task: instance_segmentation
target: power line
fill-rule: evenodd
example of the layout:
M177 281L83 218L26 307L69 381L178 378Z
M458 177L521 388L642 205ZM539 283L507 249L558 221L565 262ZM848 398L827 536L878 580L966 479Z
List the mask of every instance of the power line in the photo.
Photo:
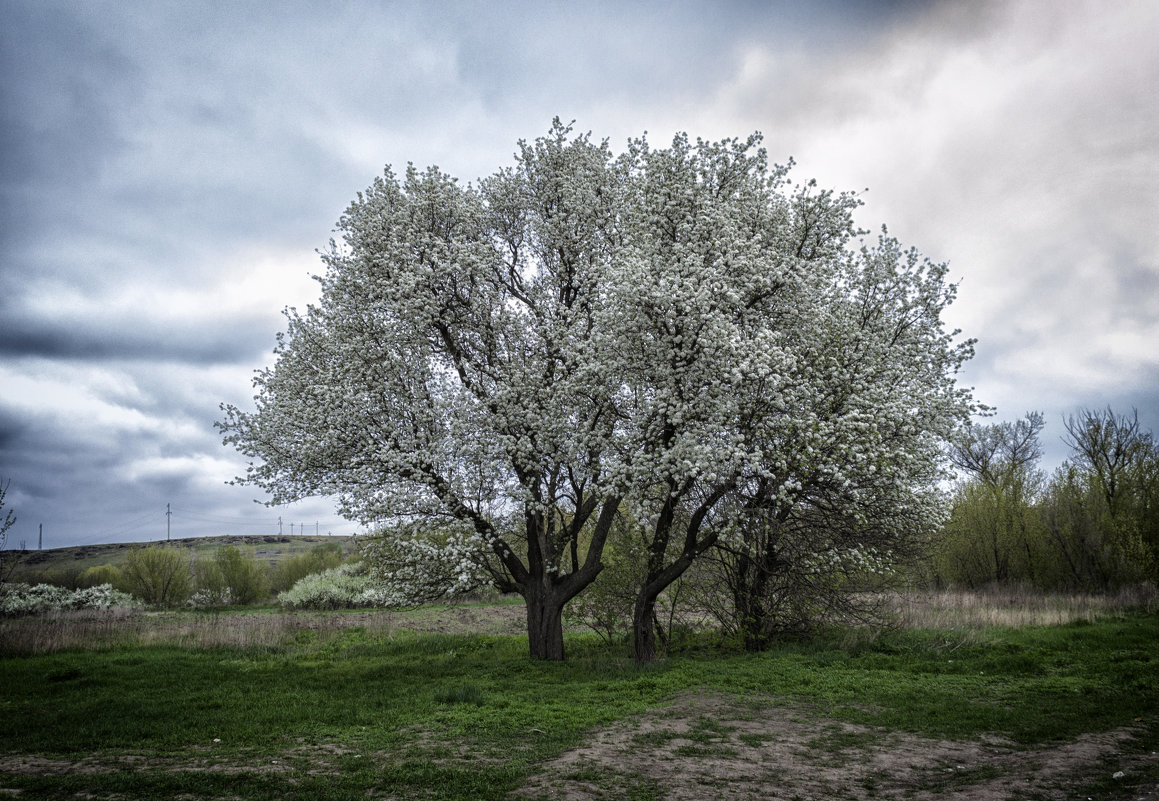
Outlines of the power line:
M283 517L259 518L236 516L204 514L173 507L170 501L163 513L166 517L166 540L172 540L172 524L174 517L180 522L185 521L190 523L230 529L218 533L248 536L270 536L276 531L280 537L283 531ZM126 516L123 520L86 533L70 534L67 538L71 545L82 546L131 541L130 535L144 528L151 528L157 524L158 512L147 511L133 516ZM344 519L332 519L325 521L315 520L315 534L319 535L324 522L329 534L337 536L351 536L363 533L363 527L352 521ZM294 533L307 534L307 523L293 522ZM41 523L41 537L44 531Z
M154 523L156 519L156 512L146 512L117 525L105 528L87 535L75 536L70 538L79 545L96 544L109 541L113 537L128 533Z

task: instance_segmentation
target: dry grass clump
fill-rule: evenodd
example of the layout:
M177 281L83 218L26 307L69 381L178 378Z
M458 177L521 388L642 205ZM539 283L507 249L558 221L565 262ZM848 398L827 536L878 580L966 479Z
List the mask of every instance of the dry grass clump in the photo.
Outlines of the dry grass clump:
M351 612L150 612L128 609L60 611L31 617L0 619L0 656L17 656L72 650L101 650L148 645L166 645L196 648L229 647L276 648L299 642L321 644L352 627L360 627L369 635L389 634L401 628L439 633L519 633L523 630L522 607L508 605L428 609L409 614L378 610ZM1060 625L1081 621L1091 622L1132 609L1159 610L1159 590L1153 585L1138 585L1110 595L1076 594L1044 594L1032 589L995 587L979 590L910 591L878 599L891 619L900 627L975 632L986 628ZM860 638L873 630L854 624L850 635Z
M122 609L106 610L65 611L25 618L0 620L0 655L26 655L71 650L98 650L146 645L170 645L199 648L216 647L276 647L292 641L303 632L312 632L312 638L320 639L353 626L360 626L369 633L389 632L395 627L391 612L381 611L347 614L269 613L219 613L144 612Z
M892 600L893 609L901 625L911 628L942 629L1060 625L1081 621L1092 622L1101 618L1134 609L1159 610L1159 591L1154 585L1145 584L1123 589L1114 594L1099 595L1083 593L1064 594L1044 593L1026 587L992 587L979 590L947 590L896 594Z
M96 650L110 648L138 641L143 613L126 607L96 610L59 611L19 618L0 619L0 655L7 656L39 654L74 649Z

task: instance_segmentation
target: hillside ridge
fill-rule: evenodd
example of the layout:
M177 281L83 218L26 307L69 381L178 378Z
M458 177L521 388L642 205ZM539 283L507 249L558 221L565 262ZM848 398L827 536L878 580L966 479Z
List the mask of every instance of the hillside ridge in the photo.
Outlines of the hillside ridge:
M85 568L103 564L119 565L124 562L129 551L136 548L160 545L183 548L192 552L206 552L227 545L251 549L258 559L273 565L282 560L307 551L323 543L339 543L344 553L349 554L356 549L356 536L298 535L220 535L140 542L110 543L57 547L40 550L6 550L5 558L19 558L19 563L11 578L19 580L20 574L54 569Z

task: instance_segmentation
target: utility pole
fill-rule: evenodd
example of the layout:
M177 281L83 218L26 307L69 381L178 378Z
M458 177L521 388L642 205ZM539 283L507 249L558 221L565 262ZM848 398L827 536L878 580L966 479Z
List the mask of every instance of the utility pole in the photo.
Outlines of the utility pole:
M278 521L279 531L279 535L283 535L283 521L281 516L279 516Z
M316 536L320 535L319 534L319 523L320 522L316 521Z
M39 529L38 550L42 550L43 540L43 523L39 523Z
M172 511L171 513L170 503L167 503L167 509L166 513L167 521L167 541L171 541L171 519Z

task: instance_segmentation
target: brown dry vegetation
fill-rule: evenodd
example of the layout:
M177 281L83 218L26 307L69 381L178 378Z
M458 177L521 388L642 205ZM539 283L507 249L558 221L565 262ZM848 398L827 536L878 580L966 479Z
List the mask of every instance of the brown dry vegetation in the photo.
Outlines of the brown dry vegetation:
M399 630L455 634L473 633L519 635L525 631L522 605L446 605L406 611L377 610L336 613L306 612L144 612L129 610L63 611L30 618L0 619L0 652L13 655L47 653L75 649L168 645L197 648L245 646L274 647L283 644L300 632L311 632L322 638L356 626L361 627L369 634L381 634Z
M1115 593L1103 594L1073 593L1042 593L1033 589L995 587L984 590L948 590L932 592L911 592L894 595L890 604L902 627L930 629L974 629L996 627L1046 626L1063 625L1079 621L1091 622L1124 609L1159 609L1159 591L1155 586L1145 584L1125 588Z

